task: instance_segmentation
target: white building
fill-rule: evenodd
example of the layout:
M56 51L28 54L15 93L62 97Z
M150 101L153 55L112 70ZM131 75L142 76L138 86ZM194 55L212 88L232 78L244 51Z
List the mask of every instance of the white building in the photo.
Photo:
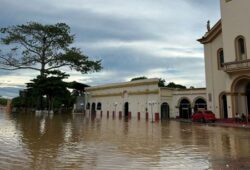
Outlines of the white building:
M88 113L95 113L98 115L111 114L130 117L139 117L144 118L148 117L152 114L154 118L169 118L181 117L182 118L190 118L192 113L199 109L207 109L211 110L215 113L217 118L230 118L234 117L236 113L243 114L248 114L250 110L250 54L248 55L250 47L250 25L248 21L250 17L250 0L221 0L221 19L210 29L208 25L208 30L202 38L197 40L204 45L205 64L206 78L206 89L191 89L183 90L164 88L158 88L158 79L151 79L139 81L114 84L87 88L88 96L87 103L87 109Z
M86 104L87 115L101 116L124 117L143 119L164 119L180 117L183 118L190 118L193 112L198 109L206 109L206 89L185 89L185 90L166 88L162 88L158 87L159 79L147 79L143 80L128 82L111 84L93 87L86 88L87 95Z
M248 54L250 47L250 25L248 21L250 16L250 0L221 0L221 20L199 40L198 41L204 44L205 62L208 108L216 113L218 118L230 118L234 117L236 113L243 114L241 113L248 114L250 110L250 57Z

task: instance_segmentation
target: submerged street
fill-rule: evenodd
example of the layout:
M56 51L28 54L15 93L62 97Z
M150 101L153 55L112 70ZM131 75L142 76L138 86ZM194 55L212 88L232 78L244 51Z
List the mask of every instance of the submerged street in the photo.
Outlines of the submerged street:
M0 169L108 169L196 169L250 169L250 131L246 129L236 128L215 127L199 124L184 123L173 121L165 121L157 123L153 123L142 120L127 120L116 118L106 117L91 119L79 114L77 115L64 115L44 116L32 114L18 114L14 115L0 112Z

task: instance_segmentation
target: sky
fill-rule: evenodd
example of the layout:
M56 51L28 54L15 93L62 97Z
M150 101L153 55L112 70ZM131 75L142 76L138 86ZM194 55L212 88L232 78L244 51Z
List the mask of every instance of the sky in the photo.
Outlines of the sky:
M211 20L211 25L215 24L220 18L220 11L219 0L130 0L34 0L30 1L24 0L1 0L0 11L0 27L6 27L19 24L24 24L32 21L47 24L53 24L61 22L68 24L71 28L71 33L75 35L75 41L73 46L79 48L88 56L93 60L102 60L103 70L97 73L82 74L69 70L65 70L72 76L66 81L76 81L94 86L103 84L130 81L131 78L143 76L150 78L161 78L166 80L166 83L173 82L182 84L188 87L192 86L197 87L205 87L205 77L204 62L203 45L195 40L202 37L206 31L206 24L207 20ZM9 97L13 97L17 96L19 90L25 88L25 84L37 76L38 72L29 70L7 71L0 70L0 95ZM2 50L5 48L1 46Z

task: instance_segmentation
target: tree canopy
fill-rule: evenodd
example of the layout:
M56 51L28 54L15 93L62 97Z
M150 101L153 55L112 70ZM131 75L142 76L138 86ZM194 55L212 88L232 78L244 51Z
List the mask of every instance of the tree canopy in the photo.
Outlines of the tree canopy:
M131 79L131 81L143 80L148 79L146 76L142 76L140 77L136 77ZM158 86L161 87L165 87L165 80L160 78L159 81Z
M31 83L27 83L28 92L29 96L45 96L45 100L46 99L48 104L47 105L48 110L53 110L54 108L54 102L56 97L60 97L65 99L70 97L70 93L67 89L67 87L68 83L64 82L63 79L68 77L69 76L63 73L57 73L52 72L48 73L47 73L41 76L42 75L37 76L37 78L33 79ZM43 108L43 103L40 103L39 107ZM53 76L54 73L57 76ZM43 100L39 101L42 102L42 101Z
M135 81L140 80L149 79L147 77L143 76L141 77L136 77L131 79L131 81Z
M0 52L0 68L6 70L29 69L40 71L40 75L43 75L46 71L50 71L58 69L62 67L68 67L71 69L78 71L82 73L86 73L92 71L99 71L101 68L101 61L91 61L88 56L84 55L79 48L71 47L71 45L74 41L74 36L70 32L70 28L67 24L63 23L58 23L54 25L45 25L38 23L34 22L30 22L30 23L2 28L0 30L1 34L1 43L9 46L10 48L9 52L5 53Z
M159 81L158 86L161 87L165 87L165 80L160 78Z
M79 48L73 47L74 40L74 36L70 31L70 27L64 23L59 23L52 25L46 25L34 22L30 22L26 24L17 25L4 28L0 28L0 43L7 46L4 51L0 51L0 69L8 70L29 69L34 70L39 72L38 76L29 83L27 83L27 89L20 93L20 97L16 98L14 103L19 107L28 107L33 108L35 107L42 110L44 105L46 105L48 109L53 109L55 104L58 103L57 108L60 104L67 105L72 105L70 92L66 89L70 85L62 80L70 76L61 70L66 67L79 72L84 73L99 71L102 69L101 64L101 60L90 60Z
M178 84L173 83L175 82L171 82L167 85L166 86L166 87L173 88L186 89L186 86L185 86Z
M160 78L159 81L158 86L161 87L177 88L182 89L186 89L186 86L180 85L181 84L176 84L173 82L169 82L166 86L165 83L166 82L165 79ZM140 77L136 77L131 79L131 81L141 80L148 79L146 76L142 76Z

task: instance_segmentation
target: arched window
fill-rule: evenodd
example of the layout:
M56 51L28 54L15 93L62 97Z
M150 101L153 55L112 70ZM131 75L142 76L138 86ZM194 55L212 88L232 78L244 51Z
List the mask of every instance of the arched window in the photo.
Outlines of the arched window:
M186 119L190 119L192 114L191 105L190 101L188 99L184 98L180 101L179 106L179 117L182 118Z
M101 110L102 108L102 104L99 102L97 105L97 110Z
M247 110L249 115L250 111L250 82L249 82L246 87L246 93L247 103L247 107L248 109Z
M235 45L236 51L237 61L239 61L247 59L246 48L245 38L242 36L238 36L235 41Z
M206 100L202 98L199 98L195 101L194 106L194 110L195 112L203 110L207 110L207 105Z
M222 48L218 50L217 55L218 65L218 69L220 69L224 67L224 52Z
M90 103L87 103L86 109L89 110L90 108Z

